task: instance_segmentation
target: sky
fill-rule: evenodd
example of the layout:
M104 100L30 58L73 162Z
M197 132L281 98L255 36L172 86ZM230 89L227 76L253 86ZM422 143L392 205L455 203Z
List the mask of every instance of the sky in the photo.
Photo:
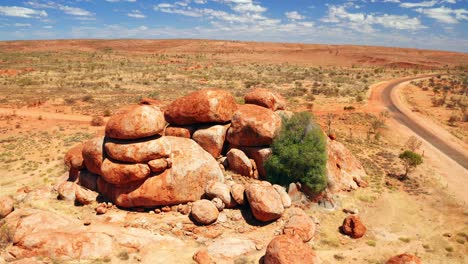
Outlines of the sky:
M468 0L336 0L332 1L306 0L183 0L176 1L136 0L0 0L0 40L57 39L97 38L111 39L130 38L155 39L182 38L280 42L292 42L326 44L347 44L389 46L468 52Z

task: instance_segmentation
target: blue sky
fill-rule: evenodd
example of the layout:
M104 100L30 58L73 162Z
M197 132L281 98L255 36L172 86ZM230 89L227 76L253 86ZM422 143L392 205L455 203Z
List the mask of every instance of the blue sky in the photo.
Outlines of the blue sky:
M468 0L337 0L333 1L305 0L186 0L172 1L136 0L0 0L0 40L37 39L102 38L198 38L306 43L376 45L461 51L468 52Z

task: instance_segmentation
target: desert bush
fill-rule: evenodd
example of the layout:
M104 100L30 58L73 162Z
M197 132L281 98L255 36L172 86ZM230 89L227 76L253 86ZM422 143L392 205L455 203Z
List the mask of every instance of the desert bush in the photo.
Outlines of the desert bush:
M327 157L326 148L326 141L323 133L320 128L314 121L310 113L305 112L296 113L289 119L283 119L281 132L273 142L272 147L272 155L266 162L265 167L267 174L267 178L270 182L285 185L290 183L299 181L310 189L314 193L319 193L325 189L327 183L326 170L326 161Z
M417 151L421 146L422 145L422 141L417 138L418 137L412 136L407 140L407 141L405 145L407 148L413 152Z
M92 102L93 100L93 96L88 94L88 95L83 96L81 100L84 102Z
M111 110L107 109L103 111L105 112L102 114L106 117L112 116L110 115L112 114Z
M355 107L353 106L346 106L345 105L344 110L349 111L355 110Z
M104 124L104 120L103 118L99 116L95 116L91 121L91 125L94 126L103 126Z
M406 150L399 155L399 157L402 161L403 164L405 168L405 171L404 178L406 178L408 174L411 170L415 168L423 162L421 155L409 150Z
M459 122L461 120L459 116L455 114L453 114L449 117L448 122L448 124L451 126L456 126L456 122Z

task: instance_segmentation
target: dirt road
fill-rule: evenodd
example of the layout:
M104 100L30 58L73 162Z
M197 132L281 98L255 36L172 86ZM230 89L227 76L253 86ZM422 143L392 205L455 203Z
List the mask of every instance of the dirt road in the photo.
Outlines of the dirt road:
M407 127L420 137L428 142L440 151L448 156L466 169L468 169L468 157L467 150L459 140L439 126L430 121L419 116L411 111L410 107L406 105L400 98L397 91L399 86L407 82L418 79L430 77L435 75L426 75L424 76L412 77L395 80L388 83L382 88L380 90L380 97L383 104L390 112L390 113L395 120Z

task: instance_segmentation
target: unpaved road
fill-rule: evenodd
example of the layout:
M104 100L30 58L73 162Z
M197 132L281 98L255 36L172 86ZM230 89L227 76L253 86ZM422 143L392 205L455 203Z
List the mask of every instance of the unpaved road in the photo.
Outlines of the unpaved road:
M411 77L395 80L388 83L380 90L381 101L390 112L393 118L411 130L420 137L431 144L440 151L445 154L466 169L468 169L468 159L467 150L463 148L462 144L445 130L437 125L427 120L423 120L419 118L400 100L396 90L400 85L413 80L430 77L436 75L424 75L426 76Z

